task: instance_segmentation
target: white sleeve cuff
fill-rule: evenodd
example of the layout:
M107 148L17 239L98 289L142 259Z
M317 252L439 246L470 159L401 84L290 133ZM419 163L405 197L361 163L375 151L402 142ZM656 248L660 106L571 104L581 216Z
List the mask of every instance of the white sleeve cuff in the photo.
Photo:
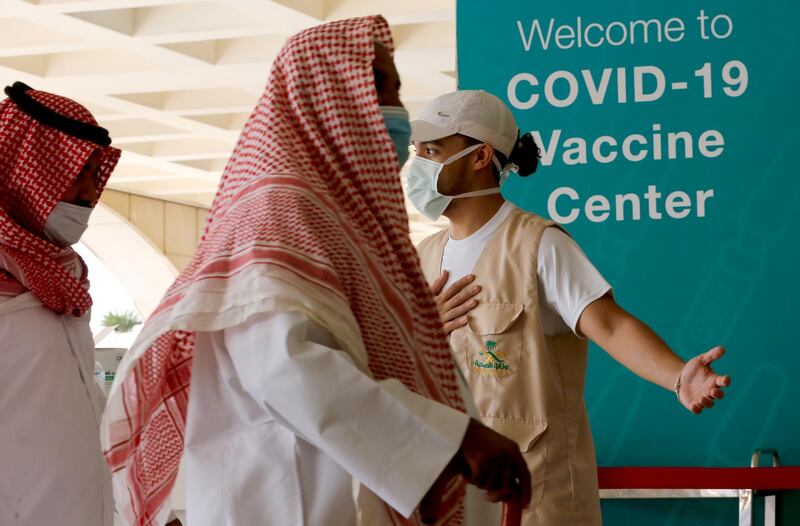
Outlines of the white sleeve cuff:
M387 476L379 487L372 489L378 496L405 517L409 517L441 473L460 448L470 417L466 414L423 397L407 390L403 384L396 380L388 380L380 383L384 389L393 393L397 399L414 413L421 422L419 429L405 445L403 454L394 456L398 460L395 465L386 470Z
M578 331L578 323L585 309L595 301L609 293L613 293L611 285L606 284L594 293L586 297L576 308L571 315L568 324L571 330L580 338L585 339L586 337Z

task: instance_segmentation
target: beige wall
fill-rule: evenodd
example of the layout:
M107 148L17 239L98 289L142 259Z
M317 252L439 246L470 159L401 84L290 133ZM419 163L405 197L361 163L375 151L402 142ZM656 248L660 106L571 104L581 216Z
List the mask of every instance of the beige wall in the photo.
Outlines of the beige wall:
M126 218L101 202L90 217L89 227L82 239L82 243L114 274L128 294L141 318L146 319L156 307L165 292L177 276L177 270L172 262Z
M109 189L104 192L101 202L115 211L134 225L144 236L148 238L159 251L165 254L178 271L182 270L190 260L198 244L208 212L208 208L159 199L116 190Z
M207 207L156 198L125 191L108 189L103 194L101 202L132 223L161 253L165 254L178 271L182 270L191 259L199 242L209 210ZM414 210L411 204L406 202L410 218L410 235L412 242L416 245L426 237L447 226L447 220L443 218L435 223L430 222Z

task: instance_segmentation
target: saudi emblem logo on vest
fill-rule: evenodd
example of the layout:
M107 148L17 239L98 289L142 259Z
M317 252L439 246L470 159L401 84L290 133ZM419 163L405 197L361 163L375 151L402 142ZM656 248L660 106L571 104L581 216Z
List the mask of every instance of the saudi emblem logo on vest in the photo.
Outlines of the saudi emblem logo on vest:
M506 357L505 353L498 349L497 341L489 340L485 342L483 350L478 353L479 359L474 360L473 366L480 369L484 369L488 372L495 372L506 371L510 368L506 361Z

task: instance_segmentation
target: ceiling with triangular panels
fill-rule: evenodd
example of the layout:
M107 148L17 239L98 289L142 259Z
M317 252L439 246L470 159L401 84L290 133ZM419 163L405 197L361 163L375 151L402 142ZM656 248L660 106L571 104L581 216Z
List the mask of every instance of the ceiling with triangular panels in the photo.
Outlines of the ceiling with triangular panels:
M208 205L240 131L262 91L272 62L286 38L299 30L331 20L381 13L391 24L397 47L396 62L403 81L402 98L412 115L434 96L455 89L455 0L0 0L0 82L3 86L20 79L34 87L72 97L89 107L124 152L120 166L112 177L109 187L171 200ZM415 230L416 238L429 229L421 223Z

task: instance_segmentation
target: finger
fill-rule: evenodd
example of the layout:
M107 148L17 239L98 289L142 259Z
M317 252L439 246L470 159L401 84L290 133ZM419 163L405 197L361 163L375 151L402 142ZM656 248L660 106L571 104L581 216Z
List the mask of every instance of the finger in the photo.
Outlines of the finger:
M453 319L458 318L463 316L475 308L479 303L478 299L473 299L466 302L459 306L449 310L444 313L443 317L443 321L447 322Z
M494 472L489 481L489 485L485 489L489 492L494 492L504 497L509 489L509 481L513 480L510 469L507 467L501 467Z
M444 326L445 333L448 335L454 331L462 327L466 326L468 322L468 319L465 315L464 317L445 323Z
M524 460L522 460L517 463L514 475L517 481L520 502L523 508L527 508L530 503L532 491L531 488L531 481L530 472L528 467Z
M705 353L701 355L700 360L703 365L708 365L714 361L722 357L725 353L725 348L718 346Z
M701 411L704 409L710 408L714 405L714 401L710 398L706 396L703 396L696 400L694 404L695 406L699 407Z
M730 386L731 382L731 377L728 375L717 375L715 382L718 387L726 387Z
M443 310L447 311L455 308L463 304L475 296L481 291L481 287L478 284L462 290L459 293L443 303Z
M701 413L703 408L701 404L697 403L693 403L691 407L691 412L695 414L699 414Z
M517 487L513 477L509 477L502 481L500 485L496 488L493 488L487 491L487 500L493 502L510 501L517 498ZM506 472L507 476L510 472Z
M481 489L486 491L495 489L490 485L493 472L488 471L483 467L478 467L478 469L472 473L471 483Z
M724 398L725 394L723 390L716 388L714 389L713 389L711 393L711 397L716 400L720 400Z
M512 488L504 488L503 490L487 492L487 499L491 502L508 502L516 499L516 490Z
M529 505L531 497L531 489L530 474L526 463L520 457L517 461L509 465L508 469L504 470L504 478L501 487L490 490L487 497L493 502L504 501L504 502L517 501L525 508Z
M431 289L434 295L434 296L438 296L441 292L448 279L450 273L445 269L440 276L435 280L431 286Z
M446 302L460 292L471 283L475 279L475 275L467 275L454 283L444 291L441 295L442 301Z
M497 503L502 501L502 496L499 492L491 491L487 491L485 497L486 500L493 503Z
M516 469L512 467L507 472L508 477L505 483L502 497L502 501L506 502L510 502L514 501L519 502L520 500L521 489L520 484L519 477L516 476Z

